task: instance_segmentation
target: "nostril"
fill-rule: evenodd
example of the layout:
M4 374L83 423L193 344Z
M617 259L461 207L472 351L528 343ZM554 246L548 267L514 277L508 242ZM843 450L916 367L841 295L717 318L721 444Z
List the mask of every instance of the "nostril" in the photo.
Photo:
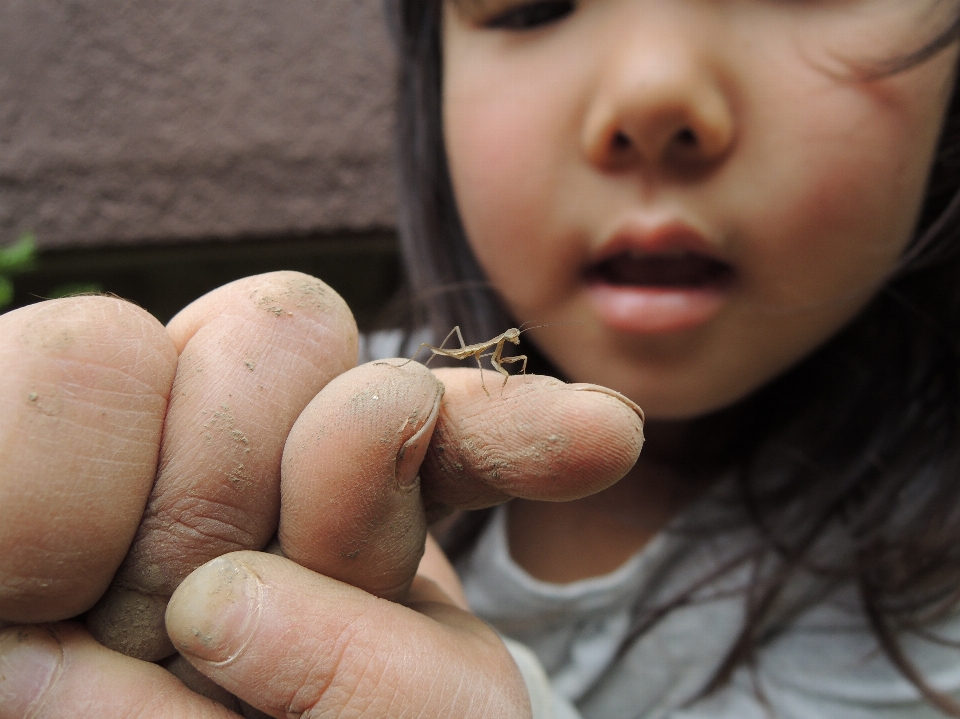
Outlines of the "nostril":
M612 139L612 145L615 150L624 150L629 148L633 145L630 139L622 130L615 133Z
M690 128L683 128L676 133L674 140L677 145L687 148L695 148L699 143L697 136Z

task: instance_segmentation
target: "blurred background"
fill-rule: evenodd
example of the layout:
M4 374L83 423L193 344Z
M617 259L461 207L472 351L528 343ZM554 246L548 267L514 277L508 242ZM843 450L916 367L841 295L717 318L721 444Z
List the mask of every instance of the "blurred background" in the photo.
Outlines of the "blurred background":
M0 0L0 301L0 312L41 299L82 291L111 292L138 303L164 321L201 294L232 279L275 269L295 269L321 277L348 300L362 328L368 327L401 281L395 234L395 182L392 157L394 56L379 0Z

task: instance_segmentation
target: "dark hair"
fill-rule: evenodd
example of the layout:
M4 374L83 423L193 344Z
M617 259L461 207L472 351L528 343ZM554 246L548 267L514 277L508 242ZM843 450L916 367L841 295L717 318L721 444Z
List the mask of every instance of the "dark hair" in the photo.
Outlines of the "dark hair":
M747 615L741 634L706 691L722 686L737 667L749 662L770 625L771 610L782 598L787 581L803 570L837 582L856 583L867 619L889 659L939 710L960 717L960 704L931 688L903 652L897 638L904 631L920 631L960 599L960 252L960 95L954 89L918 226L897 273L847 327L803 361L738 404L692 423L690 439L699 452L688 468L692 471L732 470L737 478L738 500L761 540L741 559L758 563L775 557L774 569L758 573L746 591ZM418 320L441 336L456 323L477 340L494 335L512 323L471 253L456 208L442 138L440 0L388 0L401 54L398 130L401 189L401 236L409 280L424 300ZM874 74L895 73L923 62L955 43L960 35L960 14L940 35L920 49L886 63ZM636 622L636 635L671 607ZM683 604L696 589L670 605Z

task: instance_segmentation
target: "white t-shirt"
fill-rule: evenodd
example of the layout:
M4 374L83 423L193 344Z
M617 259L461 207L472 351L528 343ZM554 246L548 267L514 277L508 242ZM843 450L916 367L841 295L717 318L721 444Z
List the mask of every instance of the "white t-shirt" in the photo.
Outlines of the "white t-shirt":
M472 609L503 636L527 682L536 719L920 719L942 716L890 662L880 648L861 610L855 589L849 585L829 586L815 579L799 577L787 590L752 667L740 667L727 685L706 697L700 696L739 634L744 614L743 589L753 568L748 562L703 587L689 604L673 609L620 651L631 626L633 607L657 608L744 550L754 535L749 528L697 537L676 528L685 526L683 516L613 573L564 585L548 584L532 577L510 559L506 531L506 507L500 507L469 553L456 564ZM956 647L908 633L899 638L905 652L931 686L960 700L960 609L928 630ZM361 336L361 361L410 354L428 335L419 332L404 343L400 330ZM706 499L688 512L720 511Z
M647 606L658 605L731 556L749 533L744 529L710 541L669 530L663 532L612 574L563 585L545 583L532 578L509 557L504 508L499 508L475 545L457 566L473 610L506 637L530 649L545 671L530 667L533 657L508 641L530 687L536 717L560 719L695 719L867 719L914 719L942 716L888 660L878 646L850 586L834 587L811 607L791 618L788 606L780 614L784 622L760 648L755 666L738 668L729 684L704 699L698 696L726 656L741 627L745 607L741 588L750 570L746 565L700 592L697 601L670 611L618 654L631 623L631 608L638 602ZM933 687L960 697L960 649L911 635L900 637L907 654ZM960 641L959 613L931 628L939 637Z

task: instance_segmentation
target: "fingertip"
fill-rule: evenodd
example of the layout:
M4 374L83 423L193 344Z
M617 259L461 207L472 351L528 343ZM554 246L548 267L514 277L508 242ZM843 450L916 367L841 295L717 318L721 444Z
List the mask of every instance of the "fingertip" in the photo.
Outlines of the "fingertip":
M426 520L419 492L418 472L439 414L444 385L425 366L404 360L383 360L364 364L336 378L318 394L299 417L287 439L283 457L281 488L281 516L278 535L285 554L305 567L391 600L405 595L421 558L426 534Z
M481 509L515 497L552 501L577 499L602 490L623 477L636 462L643 443L643 413L632 401L606 388L589 385L569 385L552 377L528 375L508 379L501 394L484 395L475 369L449 367L438 371L448 389L432 443L420 471L426 501L462 509Z
M573 391L583 391L594 392L611 397L628 408L638 416L641 427L645 424L645 414L640 406L624 395L616 391L606 387L598 385L585 383L568 384L568 388Z
M239 279L215 289L199 298L182 310L169 321L167 329L175 344L178 352L182 352L185 346L201 327L223 313L247 312L283 320L299 315L321 320L331 329L331 335L340 338L352 338L351 366L356 363L358 347L358 333L355 320L347 304L329 285L314 277L296 271L276 271ZM348 346L344 354L351 354Z
M22 719L33 715L36 708L43 703L62 667L63 653L61 645L49 630L36 626L16 626L0 632L0 719Z
M233 553L210 561L190 574L172 595L166 610L166 629L175 647L186 656L205 662L222 666L228 664L239 655L256 632L261 616L263 586L258 576L242 559L243 553Z
M641 407L624 395L611 389L593 384L578 383L565 386L568 391L590 393L586 396L598 404L598 413L610 424L612 429L619 437L632 458L627 469L636 462L644 443L645 415Z

